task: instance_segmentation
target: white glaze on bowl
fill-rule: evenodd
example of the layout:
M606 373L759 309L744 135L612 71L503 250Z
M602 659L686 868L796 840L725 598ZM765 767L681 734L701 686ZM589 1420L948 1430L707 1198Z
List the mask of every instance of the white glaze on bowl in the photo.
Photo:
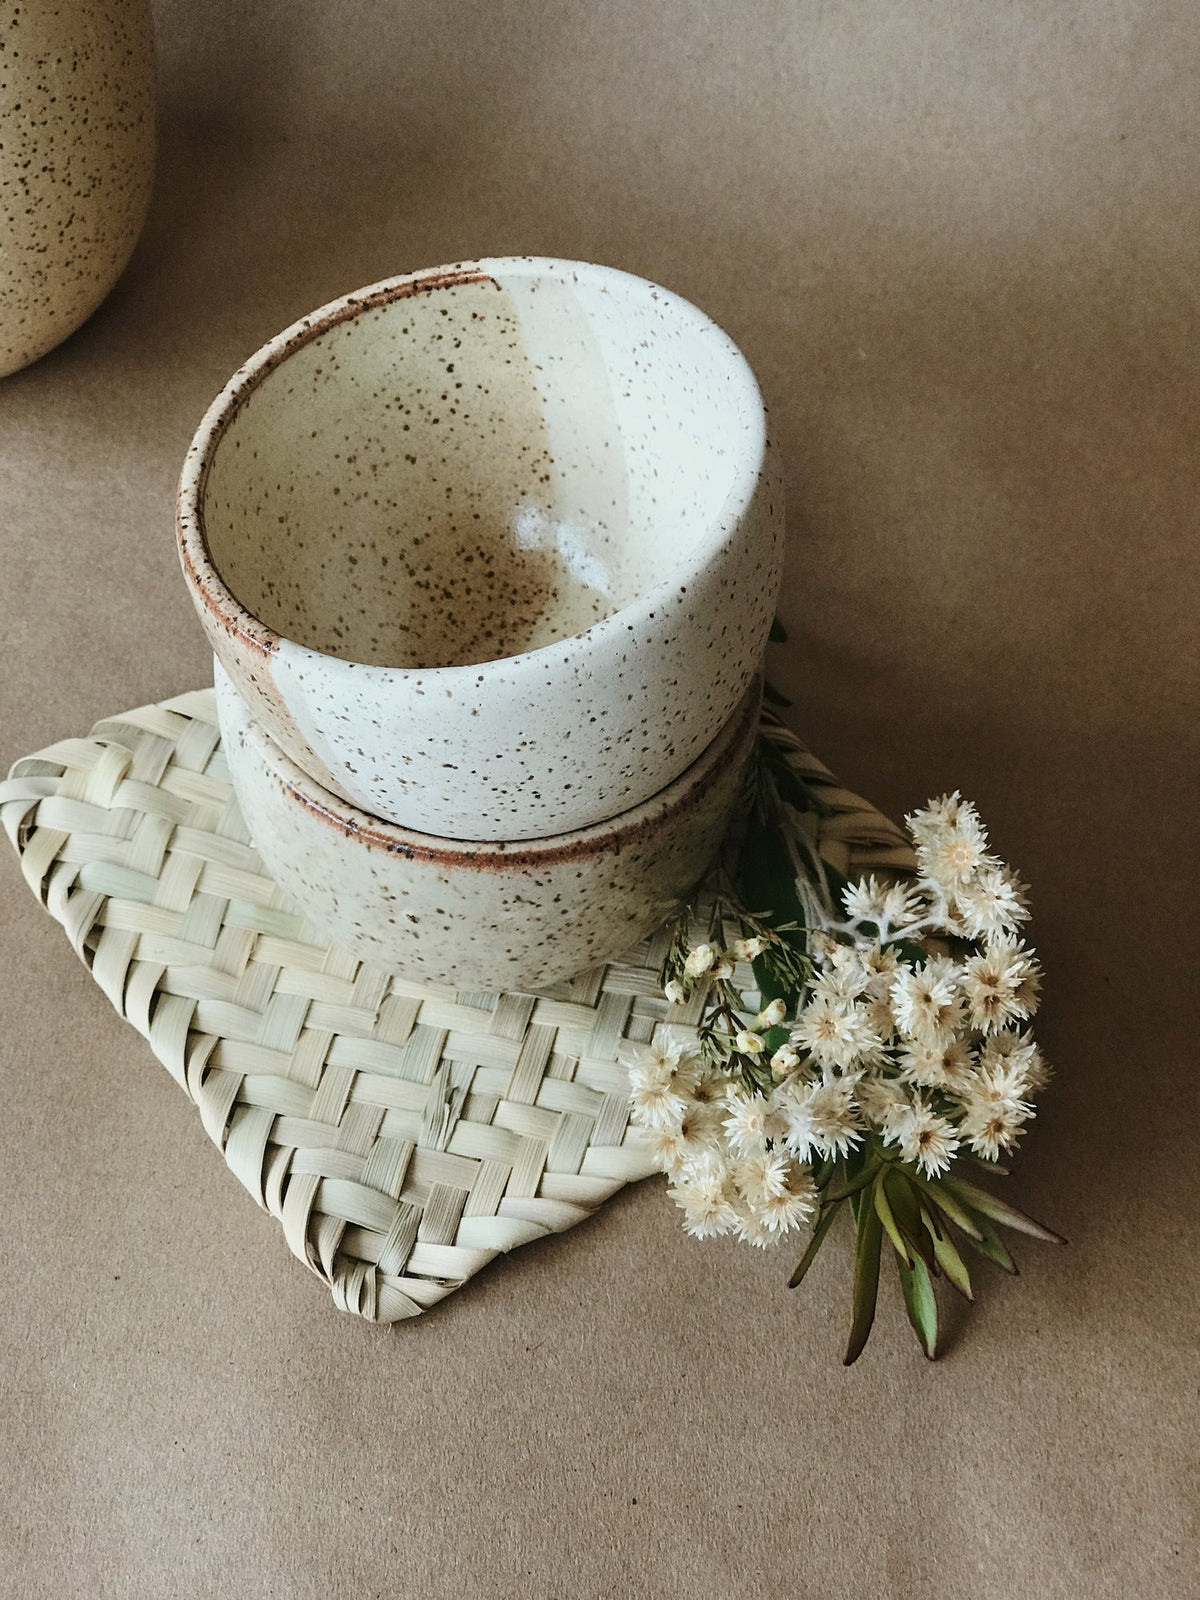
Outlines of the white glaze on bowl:
M712 861L729 821L756 733L761 685L756 680L710 748L662 793L611 822L541 841L513 844L445 840L406 830L372 817L325 791L295 765L258 725L218 662L214 674L224 750L232 782L256 847L272 876L322 932L365 959L416 978L469 989L530 990L610 959L652 931L687 896Z
M450 839L541 839L619 814L659 791L689 766L723 727L757 672L777 595L782 557L782 496L754 376L725 334L687 302L636 277L587 264L521 258L480 262L387 281L316 312L263 348L227 385L196 434L180 483L179 534L183 567L214 649L262 726L306 771L371 814Z

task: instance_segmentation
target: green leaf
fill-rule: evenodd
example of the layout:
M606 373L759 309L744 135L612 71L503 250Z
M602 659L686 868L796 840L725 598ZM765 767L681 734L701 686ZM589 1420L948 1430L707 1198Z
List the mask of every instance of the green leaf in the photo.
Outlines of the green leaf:
M788 1003L791 997L791 990L779 977L773 965L760 956L753 959L751 965L764 1009L772 1001L778 997Z
M865 1165L854 1176L847 1176L841 1184L833 1185L825 1191L824 1202L830 1203L852 1197L860 1192L873 1180L883 1164L881 1156L875 1155L868 1159Z
M788 1029L780 1024L769 1028L761 1034L764 1044L764 1056L768 1058L784 1045L789 1042L790 1036Z
M914 941L902 938L888 941L884 948L894 951L901 961L913 967L920 968L929 960L929 952L922 946Z
M873 1205L860 1206L856 1242L852 1325L844 1361L847 1367L855 1362L865 1346L874 1320L877 1298L882 1236L882 1224Z
M944 1178L941 1183L958 1199L975 1212L1005 1227L1049 1243L1066 1244L1065 1239L1022 1212L993 1196L990 1192L959 1178Z
M944 1186L944 1182L927 1179L914 1171L909 1174L911 1181L930 1197L941 1212L973 1239L978 1240L983 1238L980 1226L970 1213Z
M937 1224L923 1206L920 1213L930 1236L935 1257L939 1267L953 1287L968 1301L973 1301L973 1293L969 1273L958 1251L948 1233L937 1228Z
M973 1152L960 1150L955 1157L959 1162L964 1160L974 1167L992 1176L1001 1177L1010 1175L1010 1169L998 1163L977 1155Z
M1012 1256L998 1234L985 1223L981 1223L982 1231L979 1238L970 1240L971 1245L978 1253L998 1266L1006 1272L1014 1276L1019 1275L1019 1270Z
M928 1269L936 1275L936 1258L922 1222L921 1208L917 1193L904 1171L894 1165L885 1172L884 1181L894 1217L911 1254L915 1253L924 1261Z
M763 756L781 798L799 812L812 812L822 816L834 816L834 809L821 799L813 787L796 771L783 752L764 740L761 746Z
M786 628L777 615L772 622L768 636L768 642L773 644L786 643L788 638Z
M822 1207L806 1250L788 1282L788 1288L794 1288L800 1284L815 1260L837 1213L840 1202Z
M938 1311L930 1274L924 1262L918 1258L911 1267L897 1262L908 1316L927 1358L934 1361L937 1357Z
M797 923L802 931L806 920L796 887L796 872L783 829L777 824L752 821L743 844L739 868L741 898L748 910L761 915L770 925Z
M763 686L763 699L769 704L780 707L790 707L793 702L768 680L764 679Z
M874 1184L872 1191L872 1201L880 1222L901 1261L911 1266L912 1255L898 1227L885 1190L884 1179L885 1175L881 1173Z

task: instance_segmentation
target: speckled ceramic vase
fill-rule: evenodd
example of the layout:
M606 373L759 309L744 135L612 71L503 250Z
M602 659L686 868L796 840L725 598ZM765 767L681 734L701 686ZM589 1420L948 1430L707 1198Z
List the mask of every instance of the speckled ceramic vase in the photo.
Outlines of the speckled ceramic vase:
M96 309L124 269L142 228L150 196L156 143L154 44L149 0L23 0L0 9L0 377L18 370L59 344Z
M554 837L518 843L470 843L433 837L375 819L329 793L295 765L257 724L218 662L214 679L225 759L254 843L272 876L321 931L369 961L414 978L471 989L532 990L609 960L651 932L686 898L715 857L731 816L757 731L761 684L752 684L713 743L666 790L609 822Z
M619 815L670 785L712 743L757 674L776 600L783 553L782 489L754 376L732 341L693 305L646 281L600 265L512 257L409 275L354 293L305 318L257 352L220 395L197 432L180 481L179 538L183 569L214 650L265 731L307 774L368 813L424 833L466 840L541 839Z

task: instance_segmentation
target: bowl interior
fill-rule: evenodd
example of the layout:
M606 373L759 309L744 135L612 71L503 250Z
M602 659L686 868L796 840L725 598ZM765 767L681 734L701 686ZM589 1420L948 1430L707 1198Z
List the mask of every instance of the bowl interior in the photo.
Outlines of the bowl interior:
M428 668L495 660L575 636L689 566L732 503L746 497L758 471L763 443L761 402L745 361L723 332L686 302L635 277L576 264L517 261L400 281L318 312L305 330L253 360L213 425L197 499L203 535L218 576L243 608L285 638L342 659L384 666Z

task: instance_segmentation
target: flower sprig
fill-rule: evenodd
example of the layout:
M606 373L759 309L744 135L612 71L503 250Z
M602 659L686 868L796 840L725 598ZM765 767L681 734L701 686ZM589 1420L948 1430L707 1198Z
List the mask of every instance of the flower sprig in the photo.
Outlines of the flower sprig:
M728 1234L764 1247L812 1225L811 1239L790 1282L802 1281L843 1206L853 1214L855 1233L854 1315L846 1362L861 1354L873 1321L884 1239L896 1260L910 1320L927 1355L936 1355L939 1315L932 1280L941 1277L970 1300L973 1286L962 1252L973 1250L1008 1271L1016 1271L998 1227L1057 1241L1052 1233L962 1175L972 1167L1003 1176L999 1159L1017 1146L1050 1073L1029 1028L1040 995L1041 966L1019 933L1028 916L1024 884L991 850L976 808L955 792L908 816L917 874L847 883L808 847L796 813L820 809L821 801L765 741L751 796L737 888L717 896L698 935L694 917L680 919L663 965L663 990L675 1009L701 1000L695 1026L666 1022L652 1045L628 1047L633 1120L645 1129L689 1232L698 1238Z

